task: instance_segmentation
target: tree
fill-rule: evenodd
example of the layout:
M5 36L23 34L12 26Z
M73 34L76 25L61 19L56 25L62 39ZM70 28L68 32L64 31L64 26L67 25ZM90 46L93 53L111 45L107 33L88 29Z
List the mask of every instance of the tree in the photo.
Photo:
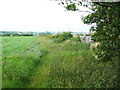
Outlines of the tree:
M77 0L78 1L70 2L61 3L64 4L66 9L68 10L77 11L81 11L76 7L80 5L82 5L86 7L87 7L93 11L91 12L87 11L85 12L89 12L89 15L85 17L82 19L85 24L91 24L96 23L96 25L91 27L91 30L95 32L93 36L93 38L96 42L100 42L100 45L96 48L98 48L96 54L98 55L98 59L101 60L105 61L110 60L112 60L112 58L116 57L120 58L120 29L119 31L120 25L120 13L119 15L120 11L120 2L96 2L88 3L90 2L84 3L83 3Z

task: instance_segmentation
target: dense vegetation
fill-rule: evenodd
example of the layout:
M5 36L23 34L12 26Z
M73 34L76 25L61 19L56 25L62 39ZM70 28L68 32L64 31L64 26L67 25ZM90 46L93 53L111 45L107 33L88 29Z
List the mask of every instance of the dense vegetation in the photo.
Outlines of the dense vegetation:
M69 39L74 40L72 41L77 41L81 42L80 36L83 34L77 34L77 37L72 37L74 36L70 33L72 32L63 32L62 34L58 34L54 35L51 37L50 38L51 40L52 38L55 42L60 43L65 41Z
M119 10L120 6L120 2L91 2L86 3L82 2L79 0L72 1L70 0L71 1L62 2L60 3L64 4L64 5L67 10L83 12L88 12L89 14L89 15L83 18L83 22L86 24L94 24L92 23L97 24L93 26L92 25L91 30L95 32L93 35L94 41L99 42L100 42L100 46L99 44L98 49L96 53L98 55L98 59L101 60L106 61L110 60L114 60L115 59L114 57L120 58L120 32L119 28L120 24L120 13L119 15L120 9ZM81 11L79 10L79 6L84 6L90 9L92 11Z
M56 43L53 39L49 39L51 35L40 35L42 36L32 37L3 37L3 42L2 40L3 48L3 88L27 88L25 87L32 88L88 88L92 87L99 88L106 88L115 87L118 85L117 82L117 75L120 73L117 71L118 65L116 64L118 64L117 60L116 60L109 62L99 62L93 57L94 53L93 51L89 49L90 44L89 43L85 43L72 40L73 39L68 39L60 43ZM6 50L8 49L9 51Z
M81 42L79 36L74 38L70 32L64 32L64 33L52 36L50 35L45 35L25 37L21 36L22 37L16 36L18 37L3 37L3 39L0 43L2 44L2 60L3 64L2 71L3 88L27 88L25 87L32 88L108 88L119 87L120 85L120 80L119 76L120 74L119 69L120 49L120 33L119 29L120 23L119 13L120 3L113 3L94 2L85 4L81 2L78 0L77 3L67 1L67 5L65 9L74 11L79 10L76 6L80 6L84 4L84 6L90 8L92 11L89 15L83 18L83 22L87 24L93 24L93 23L97 24L90 29L95 32L92 35L95 42L99 42L100 44L97 49L95 49L96 53L98 57L98 61L94 56L95 56L95 52L94 51L90 49L90 45L89 43ZM5 36L10 36L10 34L6 34ZM19 34L14 34L15 36ZM102 61L106 61L107 62L102 62ZM63 1L62 4L64 4Z
M100 46L98 47L97 54L99 59L102 60L112 60L116 59L113 57L117 57L118 58L120 54L120 37L119 39L120 32L119 27L120 23L120 19L119 16L120 18L119 12L120 4L119 2L117 3L96 3L92 4L92 10L95 11L94 13L90 14L84 18L84 23L90 24L91 23L96 23L96 26L93 26L91 30L96 32L94 34L94 36L93 34L94 39L96 42L100 42Z
M120 67L119 68L120 60L120 32L119 28L120 24L120 13L119 15L120 9L120 1L118 2L88 2L86 3L82 2L79 0L72 1L70 0L71 1L61 2L69 12L69 10L73 11L86 12L90 14L83 18L82 19L85 24L92 24L91 31L95 32L92 35L95 42L99 42L99 44L96 50L97 60L104 61L118 61L118 67L117 69L119 73ZM79 10L79 6L83 6L88 8L92 11L83 11ZM120 85L120 74L117 74L117 76L118 80L117 81L119 87Z
M59 43L64 41L73 37L74 36L70 33L72 32L63 32L62 34L58 34L53 36L52 39L53 37L54 41Z

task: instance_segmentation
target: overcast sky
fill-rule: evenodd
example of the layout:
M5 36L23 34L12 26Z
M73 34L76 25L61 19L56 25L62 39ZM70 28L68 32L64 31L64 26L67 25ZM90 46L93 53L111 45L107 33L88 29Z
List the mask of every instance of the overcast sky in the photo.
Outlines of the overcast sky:
M65 8L62 8L64 7L60 5L59 6L57 1L41 0L0 0L0 31L27 31L40 32L49 31L53 32L64 31L84 32L88 32L90 27L90 26L83 24L82 20L81 19L81 15L86 15L89 13L85 13L75 12L69 11L65 12ZM81 9L83 10L87 10L86 8L82 7Z

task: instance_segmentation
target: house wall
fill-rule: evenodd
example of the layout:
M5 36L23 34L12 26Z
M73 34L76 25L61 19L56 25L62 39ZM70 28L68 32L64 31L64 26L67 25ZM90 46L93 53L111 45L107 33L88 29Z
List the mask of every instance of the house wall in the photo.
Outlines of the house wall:
M91 36L80 36L81 42L85 42L89 43L92 42Z

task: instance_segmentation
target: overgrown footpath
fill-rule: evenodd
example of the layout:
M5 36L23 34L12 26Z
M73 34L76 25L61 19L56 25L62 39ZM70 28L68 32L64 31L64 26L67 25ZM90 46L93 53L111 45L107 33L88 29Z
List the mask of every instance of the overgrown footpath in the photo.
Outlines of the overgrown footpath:
M40 45L40 50L42 51L42 55L40 64L38 65L34 71L30 77L29 75L30 81L30 83L26 86L29 88L88 88L92 87L99 88L107 88L116 87L118 82L117 83L118 68L118 64L117 59L113 60L114 61L103 62L97 61L93 56L94 52L93 51L89 49L89 44L85 43L78 42L74 41L71 39L60 43L56 43L52 40L47 37L43 36L39 36L37 41L42 43Z

